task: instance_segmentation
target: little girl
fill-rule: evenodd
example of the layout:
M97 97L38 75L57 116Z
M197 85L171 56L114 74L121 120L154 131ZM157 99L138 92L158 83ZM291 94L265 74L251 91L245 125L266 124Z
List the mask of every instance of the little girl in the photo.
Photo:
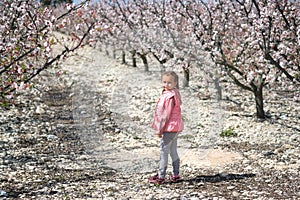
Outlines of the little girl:
M172 71L163 73L162 80L163 91L156 105L154 115L154 119L152 125L153 129L157 131L157 135L161 138L160 147L160 156L159 169L157 174L149 178L149 182L157 184L161 184L164 183L168 162L168 155L170 154L172 161L173 171L173 175L169 177L172 182L177 182L180 178L179 174L180 160L177 151L177 143L178 133L182 131L184 127L181 114L181 97L179 91L178 77L176 73Z

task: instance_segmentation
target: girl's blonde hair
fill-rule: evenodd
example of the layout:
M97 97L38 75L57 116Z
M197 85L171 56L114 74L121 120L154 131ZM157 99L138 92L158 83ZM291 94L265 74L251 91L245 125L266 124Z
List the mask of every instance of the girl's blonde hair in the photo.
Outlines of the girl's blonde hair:
M176 88L179 89L179 78L177 74L173 71L167 71L163 73L162 76L173 76L174 80L176 83Z

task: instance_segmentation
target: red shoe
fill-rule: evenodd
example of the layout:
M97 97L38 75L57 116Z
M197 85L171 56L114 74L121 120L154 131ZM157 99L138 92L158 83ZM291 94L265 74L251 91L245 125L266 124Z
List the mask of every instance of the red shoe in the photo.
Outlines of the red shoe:
M171 182L178 182L180 180L180 176L178 175L171 175L169 179L170 179Z
M159 178L158 174L157 174L153 176L148 178L148 181L151 183L158 184L159 185L164 183L165 181L165 179L163 178Z
M159 179L152 180L150 181L149 179L149 182L155 184L156 185L160 185L164 183L165 181L165 179L163 178L157 178Z

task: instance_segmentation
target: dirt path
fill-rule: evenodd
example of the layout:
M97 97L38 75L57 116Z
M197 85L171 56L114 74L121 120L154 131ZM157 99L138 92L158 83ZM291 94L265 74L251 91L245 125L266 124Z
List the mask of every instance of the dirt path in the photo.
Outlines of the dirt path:
M76 74L80 82L85 82L84 86L77 84L74 88L73 103L75 108L74 117L79 125L78 133L96 157L102 160L104 165L108 166L120 171L131 172L137 171L142 172L151 172L156 168L159 156L159 139L153 135L153 131L149 125L151 121L153 105L159 95L160 87L160 73L158 69L150 68L151 72L146 73L139 69L135 69L129 66L121 65L119 61L111 59L95 49L83 49L78 56L71 59L65 64L64 69ZM216 134L212 128L217 128L215 123L204 138L198 138L201 142L202 146L195 147L190 139L197 137L196 130L198 125L205 120L212 121L212 112L214 112L214 119L219 112L220 115L222 111L217 109L214 104L203 104L195 94L190 90L182 88L181 93L184 100L183 111L186 124L185 129L180 137L179 144L179 151L182 166L190 166L198 168L210 168L221 167L241 159L239 154L232 152L225 152L221 150L213 149L214 142ZM93 105L92 96L87 100L83 98L83 94L90 94L97 91L105 97L102 103L108 107L112 113L113 118L119 129L117 134L113 134L109 137L103 137L102 129L88 128L97 126L97 105ZM109 123L113 119L101 119Z

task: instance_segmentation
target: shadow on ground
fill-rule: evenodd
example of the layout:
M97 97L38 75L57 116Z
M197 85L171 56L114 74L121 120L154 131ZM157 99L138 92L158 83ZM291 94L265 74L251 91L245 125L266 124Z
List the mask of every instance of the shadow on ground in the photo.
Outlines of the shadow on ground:
M191 179L181 180L181 182L197 183L200 182L209 182L214 183L226 181L235 180L239 180L247 178L251 178L256 176L257 175L251 173L249 174L225 174L207 175L201 175Z

